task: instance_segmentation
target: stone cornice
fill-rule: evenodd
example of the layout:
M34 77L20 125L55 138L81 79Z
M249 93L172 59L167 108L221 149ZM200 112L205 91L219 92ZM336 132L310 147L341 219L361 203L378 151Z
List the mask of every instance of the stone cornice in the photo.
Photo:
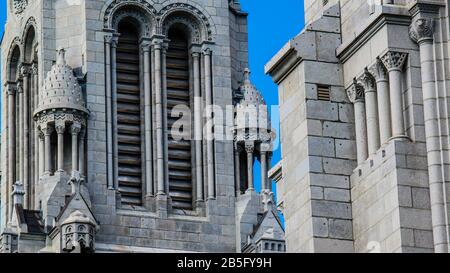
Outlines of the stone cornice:
M429 18L416 18L418 19L414 19L410 27L409 32L411 39L415 42L421 44L419 43L426 42L432 42L434 32L433 19Z
M438 14L441 7L445 7L445 3L435 1L425 0L418 0L416 1L410 5L409 12L410 13L412 17L414 17L420 13L434 14Z
M279 83L281 81L302 61L302 57L298 53L296 49L292 47L286 49L281 51L280 50L279 54L266 65L265 69L265 73L270 75L275 83Z
M405 8L398 8L403 12L391 13L387 13L382 12L379 16L375 18L365 27L363 31L356 35L356 38L351 41L347 43L342 44L336 51L336 55L343 64L370 39L383 27L390 24L399 25L409 26L411 22L411 18L408 12Z

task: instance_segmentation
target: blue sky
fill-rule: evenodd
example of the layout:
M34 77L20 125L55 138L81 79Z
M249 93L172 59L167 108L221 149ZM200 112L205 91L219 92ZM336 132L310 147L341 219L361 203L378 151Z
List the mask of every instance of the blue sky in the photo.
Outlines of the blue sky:
M286 43L300 32L304 26L304 0L241 0L241 5L243 10L249 13L248 23L249 25L249 54L250 68L252 72L251 77L253 82L263 94L268 105L278 105L278 97L277 86L273 82L270 76L264 75L264 66ZM261 188L258 182L260 180L259 164L256 163L255 172L255 185L257 189ZM281 150L279 146L274 152L272 163L275 164L281 159ZM276 122L276 112L272 117L273 123L273 127L280 127Z
M272 81L270 77L264 74L264 66L268 60L270 60L287 41L292 38L300 32L304 25L303 0L241 0L242 9L249 13L249 48L250 68L252 71L252 81L260 90L263 94L268 105L278 105L278 98L277 87ZM2 1L0 13L0 33L3 33L6 14L6 1ZM278 162L281 156L281 151L279 147L274 153L272 163ZM260 182L259 167L257 163L256 170L255 180ZM259 182L254 184L260 189ZM278 127L278 124L273 124L273 127Z

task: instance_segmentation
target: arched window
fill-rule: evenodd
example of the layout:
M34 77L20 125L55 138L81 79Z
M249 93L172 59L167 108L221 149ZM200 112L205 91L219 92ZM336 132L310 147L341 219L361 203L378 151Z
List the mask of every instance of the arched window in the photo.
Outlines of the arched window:
M140 68L139 39L138 27L129 19L124 19L119 24L118 29L119 37L117 47L116 71L117 75L116 114L117 121L116 128L117 133L116 138L117 152L118 184L122 199L122 204L135 205L142 205L142 155L141 118L141 91Z
M185 30L179 26L173 26L168 33L169 43L166 58L167 88L167 113L168 147L169 193L172 200L172 206L176 209L185 209L189 210L193 208L193 160L192 127L190 112L192 103L191 88L191 71L189 55L189 44L188 37ZM174 124L182 124L182 128L177 129L172 128Z

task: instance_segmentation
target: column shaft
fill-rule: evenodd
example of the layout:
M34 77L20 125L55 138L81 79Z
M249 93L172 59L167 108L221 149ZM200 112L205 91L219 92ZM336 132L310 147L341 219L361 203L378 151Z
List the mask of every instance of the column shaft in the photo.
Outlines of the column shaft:
M212 112L213 102L212 85L211 62L211 51L206 50L204 57L205 81L205 90L206 112L206 123L207 159L208 199L212 199L215 198L215 183L214 160L214 147L213 124Z
M56 125L55 130L56 128L57 134L57 171L59 172L63 172L64 170L64 135L65 127Z
M161 70L161 44L156 44L154 49L155 53L155 89L156 95L155 99L156 115L156 128L157 150L157 195L165 195L164 166L164 154L163 125L163 101L162 86L161 79L162 81Z
M18 170L19 176L18 180L22 182L23 184L23 178L24 171L23 166L24 160L23 153L24 147L23 143L24 137L24 132L23 121L24 119L23 114L24 106L23 89L23 85L19 85L18 89L19 93L19 98L18 119L19 132L18 141L18 146L19 150L18 154L19 160L19 166Z
M111 136L112 142L112 161L111 163L113 170L109 175L112 175L111 180L110 188L118 189L118 152L117 131L118 133L117 124L117 37L114 37L111 44L111 97L112 117L111 115L112 123L112 138Z
M241 182L240 163L240 154L239 147L236 145L234 152L234 156L235 176L235 190L238 196L241 192Z
M51 127L47 127L43 129L44 136L45 156L45 162L44 173L48 175L51 173L52 164L51 161L51 133L53 132L53 128Z
M27 71L23 74L23 110L21 110L23 113L22 121L23 125L23 148L22 152L23 162L23 180L22 180L24 187L25 194L24 197L24 208L29 208L30 198L30 193L29 172L29 102L30 86L29 81L30 77L29 76L29 70L27 67Z
M7 215L10 220L11 214L12 203L10 200L12 186L14 183L16 176L15 177L16 157L16 147L15 140L16 136L15 117L16 110L15 107L15 99L16 91L13 86L9 85L7 86L8 104L8 114L7 118L8 122L8 153L9 159L7 163L8 165L8 177L6 195L6 201L10 204L7 209L8 210Z
M80 126L76 126L72 125L71 132L70 132L72 136L72 171L79 171L78 160L78 150L79 152L78 145L78 133L80 132L81 128Z
M391 114L390 108L389 89L389 84L387 79L378 79L376 82L377 86L378 104L379 119L380 131L380 140L381 144L386 143L390 139L392 135Z
M390 89L390 97L391 107L392 123L393 137L396 138L400 137L404 137L405 133L404 125L403 112L403 99L402 92L401 75L401 71L396 69L389 70L390 85L389 83Z
M85 172L85 138L86 130L84 127L79 134L79 139L78 158L79 156L78 163L79 161L78 166L80 174L80 175L84 176L86 175Z
M202 149L202 133L203 129L202 122L202 105L200 75L200 54L196 52L192 54L193 69L194 91L194 130L195 152L195 161L196 179L197 201L203 201L203 175L202 156L203 158Z
M445 181L444 174L446 166L442 163L440 138L438 104L438 98L436 92L436 79L434 71L433 48L432 40L428 40L420 43L420 49L421 71L423 100L427 151L427 156L430 190L430 198L432 214L433 238L436 253L446 253L449 251L448 244L448 239L446 217L446 204L445 195L443 190Z
M261 172L261 186L262 190L268 190L267 183L268 178L267 175L268 171L267 170L267 152L263 151L262 150L260 154Z
M145 44L143 48L144 70L144 114L145 118L144 122L145 126L145 174L146 196L154 196L153 181L152 153L152 138L151 131L152 133L151 123L152 119L151 110L151 89L150 52L150 45Z
M43 133L38 131L39 144L39 177L40 177L44 174L45 170L45 144L44 137ZM38 128L37 130L39 130Z
M111 170L115 169L113 162L113 145L116 145L113 142L113 127L112 116L113 112L112 107L112 78L111 55L111 50L112 36L105 36L105 78L106 100L106 108L107 130L107 164L110 169L108 173L108 179L107 183L109 188L113 188L114 180L113 175L115 174Z
M365 104L363 100L358 100L354 102L355 122L356 141L357 155L357 159L358 165L363 163L368 157L367 142L367 131L366 127L365 108Z
M253 191L254 190L253 167L253 149L248 149L246 150L247 154L247 164L248 182L248 189L249 191Z

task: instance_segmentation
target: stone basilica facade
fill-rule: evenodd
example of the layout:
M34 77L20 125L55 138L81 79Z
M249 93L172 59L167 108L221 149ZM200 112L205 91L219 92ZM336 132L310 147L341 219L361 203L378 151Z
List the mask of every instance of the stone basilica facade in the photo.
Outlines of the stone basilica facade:
M2 67L2 114L0 204L0 252L8 253L23 252L83 253L88 252L224 252L269 253L285 251L284 231L277 212L268 176L273 136L265 102L257 88L250 82L247 46L247 16L237 0L8 0L6 4L8 18L1 45ZM257 159L261 166L261 181L255 181L253 165ZM261 192L255 192L256 183L261 183Z
M285 216L287 252L432 252L445 253L450 251L450 162L449 61L450 20L449 15L450 2L446 0L328 0L305 0L306 27L299 35L290 40L266 66L266 71L279 86L282 154L282 160L269 173L277 182L278 206Z

